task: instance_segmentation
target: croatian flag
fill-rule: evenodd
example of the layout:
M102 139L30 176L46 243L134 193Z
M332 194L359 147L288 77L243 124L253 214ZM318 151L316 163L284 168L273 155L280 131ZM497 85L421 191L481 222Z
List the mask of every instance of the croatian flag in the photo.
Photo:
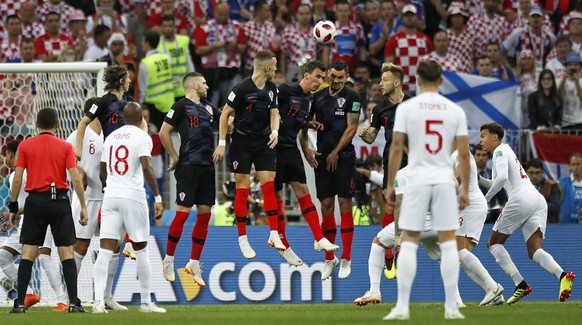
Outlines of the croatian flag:
M463 108L467 116L467 120L470 137L470 143L475 144L479 142L479 134L480 126L485 123L495 122L501 125L507 132L508 137L504 140L513 148L517 148L519 142L518 137L518 132L510 132L513 131L518 131L521 124L521 99L517 94L519 87L519 83L501 80L473 75L443 71L443 81L439 92Z
M558 134L543 132L532 132L528 132L528 141L534 158L537 158L543 161L546 177L556 180L562 177L569 175L569 159L572 154L580 152L582 147L582 136Z

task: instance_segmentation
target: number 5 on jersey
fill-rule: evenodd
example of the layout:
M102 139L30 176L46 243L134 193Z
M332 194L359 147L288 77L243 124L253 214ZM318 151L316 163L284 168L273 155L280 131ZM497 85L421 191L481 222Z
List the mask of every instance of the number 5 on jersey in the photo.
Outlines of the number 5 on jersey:
M426 149L430 154L435 155L442 149L443 139L442 134L438 131L434 130L434 126L439 125L443 125L443 121L441 120L426 120L425 129L426 136L427 135L437 136L437 145L435 149L431 148L431 147L428 143L424 144Z

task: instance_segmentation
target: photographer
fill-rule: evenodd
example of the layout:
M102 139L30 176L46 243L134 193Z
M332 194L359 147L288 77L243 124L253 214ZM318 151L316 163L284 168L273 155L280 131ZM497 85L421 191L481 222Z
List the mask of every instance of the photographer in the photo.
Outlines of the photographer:
M563 104L561 126L563 130L582 130L582 86L581 75L582 59L578 53L569 53L566 58L565 63L566 66L565 75L562 79L557 81L558 86L559 84L558 92L562 99Z
M357 206L353 206L363 212L363 209L367 209L367 216L369 220L368 224L382 224L382 220L384 216L384 202L382 188L383 180L382 157L376 154L372 154L364 161L358 160L356 163L356 171L357 173L355 178L356 188L355 195ZM354 211L354 218L356 221L356 214Z

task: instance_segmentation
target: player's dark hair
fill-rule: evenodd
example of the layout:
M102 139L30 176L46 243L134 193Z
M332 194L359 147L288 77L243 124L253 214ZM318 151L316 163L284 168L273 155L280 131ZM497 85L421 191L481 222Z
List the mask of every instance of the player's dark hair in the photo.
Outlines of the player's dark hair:
M123 85L124 78L128 76L128 72L125 65L113 65L105 68L104 73L103 80L106 84L104 88L105 91L108 92L121 89Z
M111 29L107 26L103 24L100 24L96 26L94 32L95 37L101 36L106 34L106 33L111 31Z
M275 56L273 52L269 50L264 50L266 51L261 51L254 57L253 62L254 66L258 66L256 65L263 66L269 64L271 61Z
M490 46L497 46L495 47L500 48L500 44L499 43L494 41L491 41L487 43L486 48Z
M49 11L51 12L47 13L45 17L45 21L51 16L56 16L60 21L60 17L61 17L59 13L53 11Z
M478 57L475 61L475 65L477 65L479 61L483 60L487 60L491 62L491 58L486 55L482 55Z
M57 126L58 120L58 116L57 111L53 108L42 108L37 114L36 121L38 128L41 129L48 130L53 128Z
M314 60L314 61L307 62L307 63L302 66L303 73L312 73L314 70L319 69L323 72L325 72L327 68L326 67L322 62L318 60Z
M344 71L347 73L349 72L348 65L342 60L336 60L330 65L329 70L334 69L337 71Z
M472 154L475 155L477 151L484 151L487 155L489 159L490 157L490 153L488 151L484 150L480 143L477 143L474 147Z
M84 104L84 113L88 113L91 109L91 108L96 102L99 98L100 97L94 97L87 99Z
M526 163L524 167L525 167L526 171L530 168L540 169L543 171L544 169L542 161L539 159L532 159Z
M204 75L202 73L198 72L190 72L186 74L183 79L182 85L185 85L186 81L191 78L198 77L204 77Z
M147 44L153 49L156 49L159 43L160 39L160 35L154 31L148 30L144 32L144 39Z
M382 158L380 155L376 154L370 154L366 159L366 164L369 166L373 164L377 165L382 166Z
M480 128L480 131L487 130L489 133L496 134L500 142L503 139L504 135L504 130L502 126L496 123L492 122L493 123L487 123L483 124Z
M20 17L17 15L8 15L6 18L5 23L6 21L6 25L8 25L9 20L14 19L16 19L20 21Z
M19 145L22 142L19 140L15 140L8 142L6 145L6 150L11 153L15 154Z
M434 60L427 60L420 63L418 67L417 72L419 79L427 83L437 83L442 75L442 68L439 63Z
M170 21L174 23L175 23L175 17L172 15L171 15L167 14L169 15L163 15L161 18L161 23L162 23L166 21Z
M134 102L129 102L124 106L123 111L123 118L125 123L129 125L139 126L140 125L143 118L141 106L138 103Z
M387 72L389 72L393 74L400 82L402 84L404 78L404 74L403 69L399 66L392 63L385 63L382 65L382 69L381 71L382 73Z

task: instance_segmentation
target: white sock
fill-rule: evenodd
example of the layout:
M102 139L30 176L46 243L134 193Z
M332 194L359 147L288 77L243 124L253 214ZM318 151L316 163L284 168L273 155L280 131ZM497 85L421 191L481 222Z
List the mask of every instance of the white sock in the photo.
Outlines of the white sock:
M484 290L485 290L486 292L487 288L483 280L475 273L470 269L461 261L461 266L469 277L471 279L477 284Z
M65 291L65 286L63 282L62 274L52 261L51 256L46 254L39 254L38 259L42 267L46 274L48 280L55 294L58 303L68 303L68 296Z
M13 281L15 284L17 281L18 275L18 271L16 267L13 262L14 257L11 253L6 250L2 249L0 249L0 269L5 273L6 277Z
M507 275L511 277L515 285L516 286L520 284L523 280L523 278L519 272L517 268L513 262L509 254L503 245L499 244L496 244L489 247L489 250L494 257L497 263L503 270Z
M278 239L279 235L278 230L271 230L270 232L270 236L275 237L277 237Z
M418 244L410 241L405 241L401 243L400 253L398 259L398 275L397 279L398 295L396 307L401 313L409 313L409 308L410 294L413 282L415 278L417 267L417 254Z
M164 261L167 261L174 262L174 256L165 255L167 256L164 257Z
M459 276L459 257L456 240L450 240L445 242L440 243L441 257L440 269L444 287L445 295L445 311L457 310L456 303L456 295Z
M141 302L142 304L151 302L151 266L149 257L148 252L148 246L143 249L138 251L135 251L137 263L137 275L139 280L141 292Z
M541 248L534 252L532 259L545 269L550 273L554 274L559 280L561 275L564 271L560 266L553 258L550 254L546 252Z
M104 303L104 296L106 285L108 273L108 266L111 260L113 255L113 251L100 248L99 253L94 265L94 276L95 280L94 287L95 303Z
M82 255L75 251L74 254L74 259L76 263L77 271L77 275L78 273L79 275L83 260L85 257L85 255Z
M462 249L459 253L459 257L461 261L465 270L469 269L482 281L485 287L485 290L489 289L494 290L497 288L497 284L492 278L488 272L484 267L478 258L472 253L466 249Z
M201 261L197 260L190 259L190 262L189 263L194 267L198 267L200 266L200 262Z
M380 287L381 279L384 263L384 258L385 250L382 246L372 243L368 263L368 269L370 284L370 293L380 293Z
M108 266L108 275L105 290L104 297L105 299L109 299L113 297L112 294L112 289L114 280L117 272L119 260L119 253L113 253L113 254Z

